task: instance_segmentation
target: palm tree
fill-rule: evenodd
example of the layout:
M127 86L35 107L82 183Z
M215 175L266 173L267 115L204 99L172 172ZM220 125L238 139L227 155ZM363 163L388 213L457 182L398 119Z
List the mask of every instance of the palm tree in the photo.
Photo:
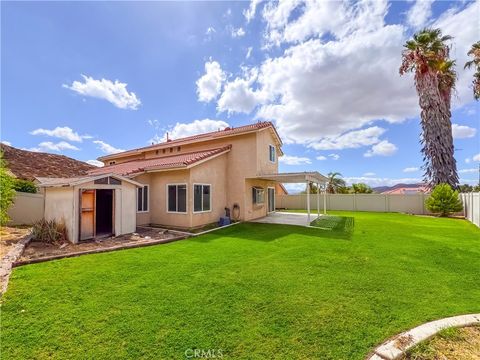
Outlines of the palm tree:
M341 178L342 174L338 172L331 172L329 173L328 174L327 193L331 193L332 194L338 192L339 189L345 187L346 185L345 181Z
M469 68L473 66L475 69L473 84L473 88L474 98L478 101L480 98L480 41L473 44L467 55L473 57L473 60L466 62L464 69Z
M421 110L422 135L421 140L425 174L423 179L432 187L441 183L447 183L453 187L458 186L458 178L453 143L450 106L451 102L451 94L455 87L456 75L454 68L455 62L449 59L449 48L444 42L453 39L449 36L442 36L441 29L424 29L413 35L413 39L406 42L404 51L402 53L402 64L399 71L401 75L410 72L414 72L414 80Z
M373 193L373 189L372 191L371 187L364 183L359 183L357 184L352 184L351 191L353 193L358 194L356 193L364 194L368 194Z

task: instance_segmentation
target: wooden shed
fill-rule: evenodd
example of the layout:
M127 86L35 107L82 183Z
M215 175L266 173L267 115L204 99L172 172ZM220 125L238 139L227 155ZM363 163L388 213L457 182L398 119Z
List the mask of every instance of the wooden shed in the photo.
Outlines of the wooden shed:
M67 178L37 178L40 187L44 188L45 203L44 216L46 220L54 220L65 223L70 241L74 243L84 240L120 235L134 232L136 228L136 204L137 188L143 185L128 178L114 174L102 174L102 175Z

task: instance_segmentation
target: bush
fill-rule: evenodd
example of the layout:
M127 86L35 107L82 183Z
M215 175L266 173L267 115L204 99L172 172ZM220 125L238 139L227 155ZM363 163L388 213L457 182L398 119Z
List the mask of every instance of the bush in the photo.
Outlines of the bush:
M32 233L32 241L47 243L52 244L60 244L68 241L68 236L66 227L64 222L57 223L55 220L48 221L44 219L38 221L33 224Z
M14 187L15 191L20 192L31 193L35 193L37 192L37 188L33 182L28 180L20 179L15 179L14 183Z
M458 192L453 190L448 184L440 184L435 187L430 196L425 202L427 209L433 213L440 214L440 216L447 216L452 213L462 211L463 207L461 200L460 200Z
M12 204L15 196L14 185L14 178L9 174L7 169L3 160L3 155L0 151L0 225L5 225L10 220L7 212L9 208Z

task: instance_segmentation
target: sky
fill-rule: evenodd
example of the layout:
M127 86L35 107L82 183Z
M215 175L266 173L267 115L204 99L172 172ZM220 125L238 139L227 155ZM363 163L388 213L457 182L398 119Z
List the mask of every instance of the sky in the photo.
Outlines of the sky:
M458 80L452 103L452 119L457 165L462 183L478 183L480 109L472 94L473 70L464 70L468 48L480 38L480 2L438 1L299 1L263 2L239 2L1 2L1 141L18 148L62 154L98 165L97 157L162 141L168 133L173 138L266 120L275 124L284 142L280 171L299 171L340 172L348 182L364 182L372 186L419 182L423 178L418 99L411 75L399 76L402 45L417 31L425 27L438 27L446 34L453 36L451 56L457 63Z

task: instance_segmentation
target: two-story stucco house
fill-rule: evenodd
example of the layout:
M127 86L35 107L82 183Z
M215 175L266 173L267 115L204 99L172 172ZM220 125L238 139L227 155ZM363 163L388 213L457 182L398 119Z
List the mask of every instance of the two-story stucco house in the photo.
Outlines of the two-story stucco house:
M78 195L78 210L72 214L72 238L84 239L105 234L116 234L133 231L135 226L148 224L188 229L216 222L225 215L227 208L233 220L249 220L265 216L275 210L275 188L278 183L289 182L324 182L325 178L316 172L278 174L278 159L282 154L282 142L272 122L259 122L254 124L186 137L106 156L99 158L106 166L89 171L89 178L83 178L84 183L89 181L88 188L78 184L78 180L70 181L76 189L71 195L75 202ZM133 201L135 203L136 217L122 215L123 222L119 226L121 230L117 231L115 216L126 213L131 214ZM58 187L43 178L47 195L49 186L51 194L58 192ZM136 197L126 196L132 186L136 186ZM99 203L99 199L103 202L113 203L109 206ZM63 187L70 182L63 180Z

